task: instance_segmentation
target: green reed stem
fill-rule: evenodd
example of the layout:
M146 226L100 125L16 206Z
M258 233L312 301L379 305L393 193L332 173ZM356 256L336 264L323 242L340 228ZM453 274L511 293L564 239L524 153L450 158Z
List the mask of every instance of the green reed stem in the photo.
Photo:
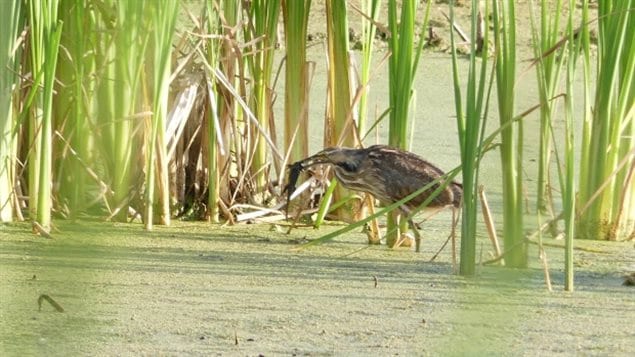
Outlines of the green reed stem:
M491 88L492 79L488 80L490 84L486 90L489 43L489 26L485 24L483 38L482 58L477 58L477 42L476 33L479 4L479 0L473 0L472 5L470 51L469 68L466 95L463 99L459 77L458 56L456 50L456 44L454 32L451 33L453 75L457 121L461 154L463 189L460 262L460 275L471 275L475 274L476 250L476 237L478 206L478 173L485 125L485 119L487 115L487 105ZM454 3L450 4L450 17L454 22ZM462 107L465 99L465 109ZM488 13L487 6L484 13Z
M548 190L550 186L549 169L551 158L551 136L552 118L556 106L549 100L554 97L560 81L561 69L564 61L557 59L562 57L565 49L564 45L560 47L553 53L549 53L561 38L560 22L562 15L562 0L553 1L541 0L540 5L540 26L538 27L534 14L534 0L530 4L530 18L532 26L533 47L536 60L536 71L540 102L544 104L541 108L540 115L539 151L538 162L537 193L536 205L539 213L552 212L551 196Z
M374 48L374 39L376 31L376 27L375 23L378 19L381 0L362 0L362 10L370 19L363 17L361 21L362 23L362 34L363 38L362 45L362 62L360 79L361 84L364 88L359 100L358 125L358 134L361 138L366 129L367 113L367 100L370 87L369 83L370 75L370 71L372 67L372 55Z
M217 133L220 129L218 106L218 95L216 86L212 84L213 74L207 72L207 90L209 94L208 100L210 104L207 111L207 128L208 150L207 164L208 166L208 203L207 214L211 223L219 223L220 186L220 179L218 151L218 138ZM206 28L208 34L218 34L220 21L218 12L214 9L212 1L208 1L205 8ZM214 68L218 67L218 57L219 45L217 39L211 38L206 43L205 59L208 63L210 68Z

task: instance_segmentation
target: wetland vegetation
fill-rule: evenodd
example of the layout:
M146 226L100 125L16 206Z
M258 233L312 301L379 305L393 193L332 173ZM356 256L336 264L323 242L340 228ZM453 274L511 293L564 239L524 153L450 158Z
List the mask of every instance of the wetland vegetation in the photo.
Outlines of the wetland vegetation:
M635 292L624 277L635 272L635 60L635 46L629 35L635 32L635 0L350 1L220 0L199 1L21 0L0 2L0 131L0 355L157 355L338 355L454 355L468 353L506 355L632 355L635 351ZM424 234L421 254L393 245L409 217L392 216L370 197L338 187L329 171L318 169L300 174L294 201L284 191L291 165L328 146L369 146L376 143L399 146L422 156L463 182L464 191L455 262L449 235L452 212L416 213Z

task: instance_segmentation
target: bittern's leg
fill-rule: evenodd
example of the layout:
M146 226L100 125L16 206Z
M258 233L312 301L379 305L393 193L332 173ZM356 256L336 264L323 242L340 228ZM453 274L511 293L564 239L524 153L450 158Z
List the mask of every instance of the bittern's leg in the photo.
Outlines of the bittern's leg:
M402 246L407 247L411 247L412 243L411 241L413 237L408 232L408 225L406 221L404 221L406 218L406 212L395 210L389 213L395 225L394 229L397 230L394 232L396 239L392 247L397 248ZM388 237L388 231L387 234Z
M415 246L416 252L420 252L420 248L421 236L419 231L416 226L416 225L412 219L409 219L408 222L415 236Z
M408 224L413 232L413 233L415 237L415 251L420 253L421 236L419 231L417 227L412 218L411 216L410 218L408 218ZM411 211L409 208L405 206L401 206L400 209L401 210L404 217L410 217Z
M378 222L376 218L367 223L366 229L366 234L368 238L368 244L380 244L380 231ZM370 215L374 215L375 211L374 198L369 194L365 194L366 207L368 207L368 212Z

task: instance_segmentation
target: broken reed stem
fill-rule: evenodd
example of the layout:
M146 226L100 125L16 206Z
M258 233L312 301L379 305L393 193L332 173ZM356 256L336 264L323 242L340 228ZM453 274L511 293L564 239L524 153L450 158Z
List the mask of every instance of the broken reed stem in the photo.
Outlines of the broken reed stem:
M546 253L542 244L540 244L539 249L539 256L541 261L543 265L543 269L545 281L545 283L549 292L553 292L552 287L550 275L548 265Z
M503 260L505 256L506 256L512 253L514 249L521 245L522 244L533 242L526 238L524 239L516 242L505 251L501 253L501 254L494 258L481 263L481 265L489 265Z
M490 240L491 241L496 253L496 256L501 256L501 252L496 232L494 223L485 194L483 185L479 185L479 194L484 220Z
M540 226L538 230L527 237L530 239L530 240L535 237L544 232L551 227L558 221L564 218L563 213L564 212L562 212L552 219L544 223Z
M453 271L456 275L459 273L457 261L456 250L456 228L458 224L459 220L459 215L456 213L460 211L454 207L452 207L452 223L451 232L444 243L437 252L433 255L429 261L430 262L434 261L447 245L450 240L452 243L452 253L451 251L452 257ZM434 214L438 213L440 210L439 208Z

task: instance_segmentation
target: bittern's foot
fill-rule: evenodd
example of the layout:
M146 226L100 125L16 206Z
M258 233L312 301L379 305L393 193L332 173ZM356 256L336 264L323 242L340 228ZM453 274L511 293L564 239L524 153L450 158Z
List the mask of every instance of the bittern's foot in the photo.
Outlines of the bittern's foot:
M410 233L401 233L400 237L399 238L393 247L393 248L404 247L411 247L414 245L415 239Z
M381 239L378 232L374 230L368 225L364 225L363 231L366 235L368 239L368 244L374 245L378 245L381 243Z

